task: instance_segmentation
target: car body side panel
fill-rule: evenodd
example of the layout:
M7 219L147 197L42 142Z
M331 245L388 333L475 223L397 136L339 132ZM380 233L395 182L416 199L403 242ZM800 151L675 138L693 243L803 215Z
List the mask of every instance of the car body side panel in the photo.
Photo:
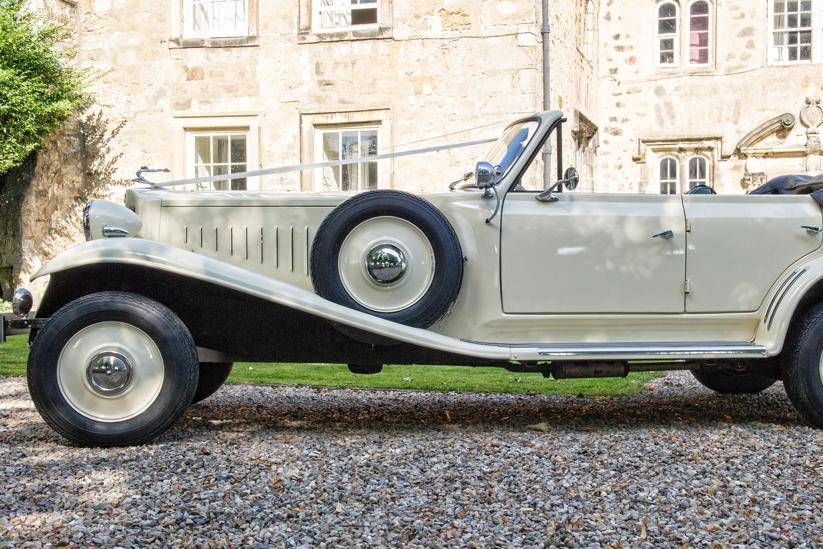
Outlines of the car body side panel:
M804 226L821 228L823 221L819 205L809 195L738 195L732 196L684 195L684 206L690 229L688 234L687 277L690 282L690 292L686 299L686 311L698 313L756 311L762 304L769 289L788 266L818 249L823 241L823 233L806 230Z
M500 250L501 215L486 225L485 220L494 208L494 199L484 199L479 192L434 193L426 196L449 220L459 238L465 259L463 284L459 295L450 312L429 330L460 339L517 344L532 342L537 344L619 342L751 341L759 319L758 313L734 314L504 314L501 309ZM304 241L306 227L312 240L326 212L350 196L345 194L323 195L304 195L280 193L181 193L166 191L129 191L128 203L143 217L146 212L164 228L157 241L203 255L309 291L313 287L305 268ZM292 271L284 234L290 236L294 226L296 268ZM229 226L236 226L234 254L228 249ZM263 261L257 256L260 243L253 240L263 227ZM542 283L549 284L556 280L550 271L535 277ZM250 227L249 259L245 255L245 227ZM682 288L675 279L671 291L682 292ZM279 237L279 252L274 250L274 236ZM202 248L200 244L200 227L204 227ZM220 239L215 247L215 228ZM188 227L189 243L184 244ZM548 209L559 204L544 204ZM274 257L280 252L280 264Z
M164 206L161 221L162 242L276 279L306 290L313 290L310 275L310 246L319 226L332 207L244 206Z
M405 326L347 308L328 301L313 293L223 262L166 245L135 238L95 240L75 247L57 257L36 274L34 278L96 265L117 264L161 271L229 289L323 319L386 338L441 352L495 361L590 360L607 358L611 360L686 359L765 356L766 349L747 340L721 341L714 339L687 339L669 340L662 336L673 332L674 324L668 323L665 329L654 331L654 317L650 315L638 320L637 328L647 327L662 337L646 342L635 342L626 337L625 344L597 341L581 342L578 338L587 333L587 326L604 326L602 318L582 317L577 330L561 332L561 336L568 336L565 342L554 344L529 341L508 332L514 341L506 342L491 340L475 342L442 334L435 331ZM244 325L240 322L235 328L250 338L254 331L254 324ZM614 315L608 322L618 323L627 321L625 315ZM203 303L203 314L207 314L209 303ZM734 318L734 322L745 323L746 318ZM51 303L52 309L59 308L61 303ZM690 335L701 335L701 331L690 331ZM713 315L718 321L723 315ZM628 336L624 330L619 336ZM548 319L559 323L558 319Z
M681 197L672 195L589 194L559 193L555 202L537 202L533 193L513 192L507 195L503 210L502 261L503 307L506 313L532 314L631 313L683 313L686 257L686 230ZM668 230L672 235L653 237Z

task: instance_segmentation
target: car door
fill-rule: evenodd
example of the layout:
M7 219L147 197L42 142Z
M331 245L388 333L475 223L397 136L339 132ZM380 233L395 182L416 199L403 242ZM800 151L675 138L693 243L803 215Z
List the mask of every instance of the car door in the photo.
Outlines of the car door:
M535 193L509 192L503 206L501 236L501 277L503 310L508 314L624 313L679 313L684 311L685 255L685 221L681 196L666 195L561 193L557 202L538 202Z
M809 228L820 228L823 223L820 206L808 195L686 195L683 201L689 229L687 237L688 245L687 277L690 290L686 298L686 311L695 313L712 312L750 312L758 309L770 288L784 271L797 260L819 248L823 239L820 232Z

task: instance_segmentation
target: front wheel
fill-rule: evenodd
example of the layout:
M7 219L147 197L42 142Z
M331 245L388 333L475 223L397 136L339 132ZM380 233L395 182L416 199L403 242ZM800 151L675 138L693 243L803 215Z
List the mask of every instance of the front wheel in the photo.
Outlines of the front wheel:
M63 307L47 321L32 343L27 372L29 391L39 413L48 424L67 439L86 446L124 446L144 443L163 433L176 421L191 402L198 384L199 367L196 346L187 328L175 314L160 303L136 294L121 292L102 292L80 298Z
M791 402L805 420L819 428L823 428L823 304L817 304L808 310L789 334L784 347L783 378L785 388Z

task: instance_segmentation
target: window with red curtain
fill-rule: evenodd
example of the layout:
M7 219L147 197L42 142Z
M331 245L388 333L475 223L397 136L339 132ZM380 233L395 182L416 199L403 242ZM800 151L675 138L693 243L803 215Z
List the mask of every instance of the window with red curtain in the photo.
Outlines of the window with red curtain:
M709 64L710 40L710 23L709 4L705 1L699 1L693 3L690 8L689 17L689 60L690 64Z

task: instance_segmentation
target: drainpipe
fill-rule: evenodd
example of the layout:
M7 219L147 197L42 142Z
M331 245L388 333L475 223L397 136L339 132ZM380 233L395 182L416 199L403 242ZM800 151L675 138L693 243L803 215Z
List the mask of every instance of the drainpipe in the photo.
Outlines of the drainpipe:
M542 23L541 27L542 43L542 61L543 83L543 110L547 111L551 110L550 69L550 37L549 14L549 0L542 0ZM552 150L550 140L547 140L544 147L543 157L544 161L544 188L547 189L553 184L551 176L552 168Z

